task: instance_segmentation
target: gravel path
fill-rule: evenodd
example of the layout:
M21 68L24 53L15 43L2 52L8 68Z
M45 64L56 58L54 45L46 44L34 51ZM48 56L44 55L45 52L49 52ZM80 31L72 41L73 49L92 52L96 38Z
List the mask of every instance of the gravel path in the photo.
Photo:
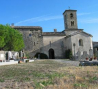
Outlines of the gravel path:
M70 61L57 59L58 60L53 60L55 61L65 63L70 65L71 66L79 66L79 61Z

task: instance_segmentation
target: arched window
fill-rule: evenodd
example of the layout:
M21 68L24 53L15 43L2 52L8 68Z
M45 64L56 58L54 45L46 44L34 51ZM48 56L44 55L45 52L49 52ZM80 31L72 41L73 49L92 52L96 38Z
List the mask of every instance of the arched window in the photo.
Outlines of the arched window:
M74 26L74 21L71 21L71 26Z
M83 46L83 40L81 38L79 41L79 46Z
M73 14L71 12L70 17L71 18L73 18Z

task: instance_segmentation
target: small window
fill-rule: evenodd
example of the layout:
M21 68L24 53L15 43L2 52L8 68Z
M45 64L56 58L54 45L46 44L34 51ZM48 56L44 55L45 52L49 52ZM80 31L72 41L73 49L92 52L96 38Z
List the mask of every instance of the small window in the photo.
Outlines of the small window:
M74 21L71 21L71 26L74 26Z
M34 41L34 45L35 47L35 43Z
M79 46L83 46L83 40L81 38L79 41Z
M71 12L70 17L71 18L73 18L73 14Z
M30 38L32 35L33 34L29 34Z

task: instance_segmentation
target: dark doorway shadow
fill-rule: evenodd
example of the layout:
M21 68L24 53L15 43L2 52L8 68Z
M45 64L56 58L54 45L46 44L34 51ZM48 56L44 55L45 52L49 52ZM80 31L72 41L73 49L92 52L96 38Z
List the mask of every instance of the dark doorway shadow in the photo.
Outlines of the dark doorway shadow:
M8 51L5 56L6 56L6 60L8 60Z
M55 59L54 52L54 50L53 49L49 49L49 59Z

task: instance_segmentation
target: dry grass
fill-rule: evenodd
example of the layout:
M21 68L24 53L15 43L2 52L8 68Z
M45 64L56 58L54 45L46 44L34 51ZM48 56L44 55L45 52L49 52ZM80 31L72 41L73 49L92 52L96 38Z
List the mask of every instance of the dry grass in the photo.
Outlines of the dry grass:
M68 64L64 63L59 63L52 60L39 60L32 63L21 64L17 65L3 66L0 67L0 89L98 89L98 67L96 66L88 66L80 67L72 66L68 66Z

